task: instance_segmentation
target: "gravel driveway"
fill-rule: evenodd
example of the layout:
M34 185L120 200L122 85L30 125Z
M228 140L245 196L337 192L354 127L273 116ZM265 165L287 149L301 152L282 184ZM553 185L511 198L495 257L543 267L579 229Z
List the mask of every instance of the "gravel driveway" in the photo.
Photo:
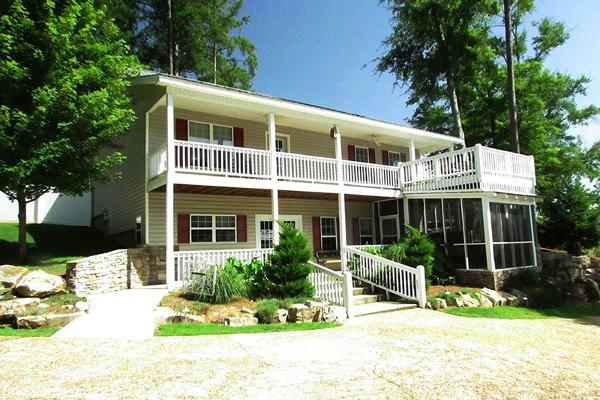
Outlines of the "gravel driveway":
M178 338L172 337L137 340L114 339L110 340L41 338L22 339L0 338L0 399L57 398L119 399L124 398L172 399L219 398L289 399L344 399L364 398L415 399L433 398L466 399L565 399L600 398L600 318L584 320L508 320L470 319L417 309L352 319L346 326L329 330L300 332Z

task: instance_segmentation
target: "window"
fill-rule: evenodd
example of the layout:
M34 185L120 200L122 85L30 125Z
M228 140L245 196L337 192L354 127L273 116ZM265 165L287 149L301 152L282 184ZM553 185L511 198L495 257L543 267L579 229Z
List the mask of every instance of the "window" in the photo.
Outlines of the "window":
M382 242L384 244L388 244L396 242L398 239L398 228L397 215L381 217Z
M278 152L282 152L289 153L290 151L290 137L289 135L281 134L276 134L275 145L276 151ZM269 134L270 133L266 132L266 147L267 151L270 147Z
M370 244L374 244L373 229L373 223L372 219L368 218L359 218L360 240L360 245Z
M402 162L401 161L400 153L396 152L388 151L388 162L390 166L395 166Z
M322 250L330 251L331 250L337 250L337 225L335 217L321 217L321 245Z
M189 141L212 144L215 144L229 146L233 146L233 128L231 127L217 125L192 121L188 121L188 133Z
M369 153L368 148L355 146L355 161L368 163L369 161Z
M422 199L408 199L409 217L409 224L414 227L422 231L425 231L424 220L424 205Z
M236 242L236 217L233 215L219 215L215 216L207 215L190 215L190 236L192 244L193 243L229 242Z

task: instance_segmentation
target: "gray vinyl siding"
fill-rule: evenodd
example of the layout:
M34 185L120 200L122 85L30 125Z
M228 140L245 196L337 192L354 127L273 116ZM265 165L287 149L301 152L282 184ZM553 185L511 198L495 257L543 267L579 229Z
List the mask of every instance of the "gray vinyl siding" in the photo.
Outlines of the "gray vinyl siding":
M183 250L250 248L256 248L256 215L271 215L271 198L257 197L207 196L192 194L176 193L175 197L174 206L175 213L174 220L175 243L177 244L177 213L215 215L213 214L247 215L247 242L233 243L206 243L182 244L178 246ZM312 216L327 216L338 217L338 206L337 201L333 200L294 199L280 198L279 211L281 215L302 215L302 230L309 238L312 246ZM150 227L150 245L165 245L165 193L150 193L149 197ZM352 243L352 217L372 218L372 202L346 202L346 227L348 243Z
M244 147L265 150L267 146L266 133L268 129L266 121L264 123L191 111L175 108L175 118L242 128L244 129ZM290 152L299 154L335 158L335 143L330 137L329 132L316 132L285 126L276 126L276 132L290 136ZM166 142L166 106L159 106L151 115L149 129L149 146L150 152ZM345 138L342 131L342 151L344 159L348 159L348 144L376 149L375 150L377 164L382 164L382 150L394 151L406 154L408 159L408 148L384 144L379 146L369 139L363 140L352 138ZM365 137L369 137L369 133L365 131Z
M164 92L163 88L132 87L131 92L134 99L133 107L136 113L136 120L133 124L129 133L120 138L117 142L120 147L119 150L128 157L121 166L115 170L121 173L122 177L116 181L104 184L95 184L93 192L93 206L92 215L96 216L107 210L109 223L109 234L113 235L134 229L136 224L136 217L140 216L144 217L145 175L145 113Z

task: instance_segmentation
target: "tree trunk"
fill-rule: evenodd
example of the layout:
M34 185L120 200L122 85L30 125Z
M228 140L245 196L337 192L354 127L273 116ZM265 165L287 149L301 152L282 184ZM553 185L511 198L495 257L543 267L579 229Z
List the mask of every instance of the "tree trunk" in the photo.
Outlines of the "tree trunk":
M174 58L175 58L174 53L175 52L174 47L173 29L172 18L172 0L167 0L167 22L168 40L169 75L175 75Z
M26 261L27 257L26 227L27 221L26 209L27 203L24 195L18 193L17 197L18 205L18 221L19 225L18 230L18 260L22 263Z
M519 137L517 119L516 100L513 55L513 41L512 28L511 5L511 0L504 0L505 37L507 68L507 87L509 102L509 119L511 135L511 147L513 152L520 153Z
M464 132L462 126L461 118L457 94L456 93L456 88L453 76L451 60L450 60L448 47L442 26L438 23L438 36L440 43L440 48L445 65L445 71L448 95L450 104L455 132L459 138L464 140Z

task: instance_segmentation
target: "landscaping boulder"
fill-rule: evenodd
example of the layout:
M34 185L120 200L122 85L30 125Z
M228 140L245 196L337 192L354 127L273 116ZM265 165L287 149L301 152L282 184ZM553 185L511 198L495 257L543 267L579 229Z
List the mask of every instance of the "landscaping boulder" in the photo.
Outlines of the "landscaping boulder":
M29 273L19 280L14 289L17 294L22 297L45 297L65 291L66 285L64 279L59 276L47 273L41 270L36 270Z
M224 320L224 324L227 326L234 327L249 326L258 324L258 320L256 317L246 316L242 316L240 317L226 317Z
M485 295L481 293L475 293L474 295L475 299L479 302L479 307L486 308L490 308L494 306L493 302Z
M325 305L324 303L310 300L305 303L305 305L311 309L312 315L312 320L313 322L317 322L322 321L323 317L323 312Z
M434 298L431 304L433 310L443 310L447 308L447 303L445 299L439 298Z
M583 285L585 289L587 300L591 302L600 301L600 292L599 285L593 280L588 278L583 281Z
M8 265L0 265L0 288L13 288L17 283L29 270L23 267Z
M565 300L568 302L586 302L587 298L586 289L583 284L579 283L571 283L566 289L566 293Z
M288 315L288 311L285 309L278 309L275 313L274 317L273 318L272 323L276 324L281 323L286 323L287 321Z
M428 300L425 304L425 309L429 309L433 310L433 306L431 302L429 301Z
M499 291L498 292L502 297L506 299L506 301L505 305L510 306L515 306L515 307L520 305L520 299L515 296L507 292Z
M169 316L165 319L167 323L175 323L196 324L202 324L206 323L206 315L183 314L177 314L175 315ZM156 318L155 321L156 323Z
M459 295L462 300L464 307L479 307L480 304L478 300L472 297L468 293L464 293L464 294L459 292Z
M489 298L492 302L494 306L502 306L506 305L507 300L498 292L492 289L486 288L484 287L481 291L481 293Z
M288 309L288 322L300 323L305 322L313 322L313 313L310 307L308 307L304 304L292 304Z
M509 293L517 298L518 305L525 306L527 306L529 297L523 292L517 289L511 289Z
M14 324L14 327L20 329L34 329L46 327L59 327L65 325L84 314L83 312L79 312L75 313L53 314L23 316L18 316Z
M254 316L256 314L256 310L253 310L249 308L245 307L241 307L240 311L242 314L246 314L252 316Z
M24 298L22 299L17 299L4 301L0 302L0 323L12 323L17 315L25 312L29 308L36 306L40 303L40 298Z
M173 317L176 315L175 311L168 307L157 307L154 311L154 322L156 326L158 326L167 323L169 318Z
M343 324L347 321L347 312L346 307L333 305L328 305L324 310L323 321L327 322L331 322Z

